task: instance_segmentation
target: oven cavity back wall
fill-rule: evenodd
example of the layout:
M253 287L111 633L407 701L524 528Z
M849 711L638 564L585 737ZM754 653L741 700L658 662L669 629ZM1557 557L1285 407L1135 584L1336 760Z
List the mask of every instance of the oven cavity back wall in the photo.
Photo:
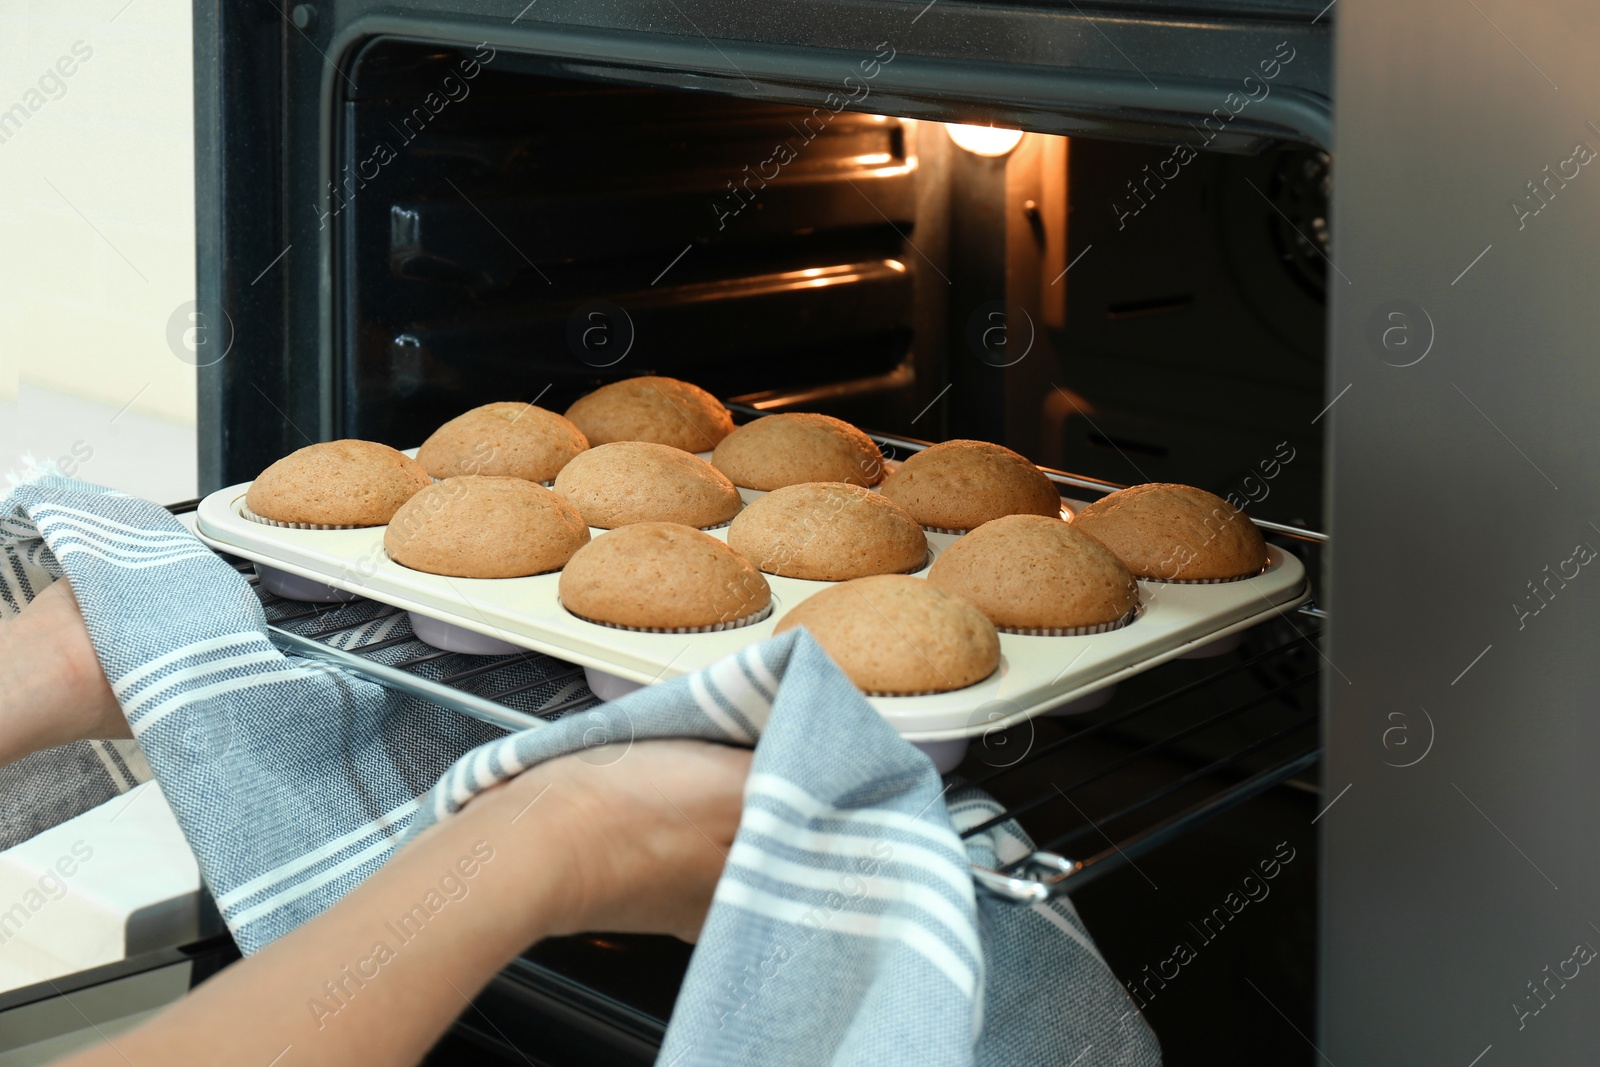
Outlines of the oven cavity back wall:
M486 46L473 51L397 45L369 53L357 70L361 92L347 107L342 159L325 224L340 226L343 349L338 376L344 432L403 445L469 406L509 397L534 398L558 410L599 382L648 371L683 377L725 396L860 383L858 389L891 388L910 380L913 280L907 237L917 226L915 130L895 119L847 112L822 117L785 105L548 77L516 71L517 59Z

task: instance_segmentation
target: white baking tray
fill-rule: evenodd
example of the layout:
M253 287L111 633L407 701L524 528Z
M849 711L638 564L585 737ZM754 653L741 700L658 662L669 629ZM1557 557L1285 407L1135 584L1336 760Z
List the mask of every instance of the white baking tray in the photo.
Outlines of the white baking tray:
M775 610L759 624L708 634L656 634L620 630L586 622L564 611L558 600L559 573L512 579L451 578L414 571L390 561L383 548L384 527L329 531L282 529L247 520L239 514L249 482L214 492L199 504L197 529L203 541L220 550L633 681L652 683L695 671L743 647L770 637L789 609L832 584L767 575ZM1108 633L1074 637L1039 637L1001 634L1001 668L983 682L954 692L910 697L873 697L868 700L908 741L950 741L988 734L1074 700L1298 606L1310 597L1303 566L1295 557L1269 545L1269 563L1264 573L1244 581L1197 585L1139 582L1143 610L1133 623ZM958 536L929 533L930 563ZM747 502L764 494L741 489ZM710 535L726 541L726 527Z

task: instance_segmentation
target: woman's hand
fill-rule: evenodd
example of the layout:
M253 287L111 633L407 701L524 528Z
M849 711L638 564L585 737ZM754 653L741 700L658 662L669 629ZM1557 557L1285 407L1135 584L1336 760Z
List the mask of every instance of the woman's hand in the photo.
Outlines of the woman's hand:
M129 1063L192 1067L216 1063L416 1064L491 977L530 944L548 935L586 931L662 932L692 939L698 932L739 820L751 752L702 742L675 740L596 748L545 763L473 800L463 811L425 830L338 904L205 984L143 1026L70 1060L72 1067L125 1067Z
M82 739L127 738L131 736L124 716L106 680L70 585L63 578L46 587L17 617L0 622L0 766L37 751Z
M551 910L543 907L524 944L544 935L590 931L668 933L690 941L696 939L737 828L751 755L748 750L693 740L663 740L592 748L545 763L475 799L466 811L429 831L430 835L486 832L496 842L505 839L517 861L542 878L557 870L561 889ZM104 675L70 585L63 578L46 587L16 618L0 622L0 767L33 752L77 740L131 737L127 723Z
M744 787L752 755L749 750L693 740L661 740L589 749L545 763L475 799L458 819L501 821L525 831L537 825L539 841L560 843L555 853L515 854L514 862L559 863L564 888L554 913L544 916L543 934L563 934L589 931L667 933L688 941L696 940L739 823Z

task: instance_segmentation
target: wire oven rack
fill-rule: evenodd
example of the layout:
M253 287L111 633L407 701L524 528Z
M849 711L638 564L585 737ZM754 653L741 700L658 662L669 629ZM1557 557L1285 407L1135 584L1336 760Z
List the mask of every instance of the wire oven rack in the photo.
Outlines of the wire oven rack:
M1247 631L1240 651L1212 661L1168 664L1139 678L1157 678L1155 691L1131 702L1114 701L1102 710L1059 719L1043 717L975 739L967 759L949 782L981 787L1003 802L1004 812L963 832L966 838L1014 818L1040 843L1036 849L1000 869L972 868L978 891L1016 903L1035 904L1077 889L1261 793L1308 772L1318 762L1317 623L1326 615L1310 603L1296 613ZM261 588L249 561L223 555L255 588L267 617L270 637L280 648L360 674L376 682L511 731L535 727L598 704L579 666L533 651L497 656L476 656L437 650L414 637L405 611L372 601L314 604L280 598ZM1298 542L1290 550L1315 551L1326 539L1320 533L1261 522L1267 535ZM1059 484L1104 494L1120 486L1048 471ZM881 438L882 443L914 450L924 443ZM196 501L172 506L176 515L195 510Z
M1263 792L1310 771L1319 760L1316 632L1288 618L1251 630L1240 653L1202 665L1190 662L1185 680L1169 688L1163 678L1153 696L1027 730L1028 723L985 741L962 767L970 782L1001 799L1005 812L963 831L966 838L1014 818L1040 842L1036 851L998 870L973 870L982 891L1021 903L1036 903L1081 887Z

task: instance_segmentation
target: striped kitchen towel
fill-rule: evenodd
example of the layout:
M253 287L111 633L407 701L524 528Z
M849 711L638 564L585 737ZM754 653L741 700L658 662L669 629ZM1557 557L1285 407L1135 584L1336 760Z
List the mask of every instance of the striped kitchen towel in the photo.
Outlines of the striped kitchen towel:
M0 852L107 801L151 778L151 771L134 742L124 740L76 742L37 752L0 768ZM39 541L22 544L0 544L0 621L13 617L55 577L43 564L48 551Z
M270 643L260 602L247 582L160 506L49 474L16 488L0 504L0 547L34 560L45 575L69 577L103 668L128 718L131 729L196 856L203 876L241 950L252 952L327 908L379 867L391 854L423 795L460 754L505 732L305 659L286 657Z
M756 745L741 824L673 1015L659 1063L671 1067L732 1064L805 1067L822 1064L1149 1066L1160 1064L1159 1047L1068 901L1027 907L976 896L969 865L1011 862L1033 849L1014 822L962 841L955 826L973 826L1001 810L990 797L971 789L949 794L929 760L900 738L802 629L749 648L693 675L642 690L542 729L513 734L463 756L423 801L411 834L460 809L474 794L534 764L596 743L688 736Z
M594 746L663 737L694 737L756 746L741 825L668 1030L661 1064L952 1064L1152 1067L1160 1062L1158 1045L1069 904L1020 907L976 896L968 865L1008 860L1030 846L1012 823L963 842L956 831L998 809L974 790L950 795L927 758L899 738L803 630L781 635L699 672L510 736L271 647L258 601L245 583L159 507L55 479L18 488L0 508L0 541L44 540L46 566L71 577L106 671L240 946L252 951L329 906L384 861L400 841L460 809L474 794L541 761Z

